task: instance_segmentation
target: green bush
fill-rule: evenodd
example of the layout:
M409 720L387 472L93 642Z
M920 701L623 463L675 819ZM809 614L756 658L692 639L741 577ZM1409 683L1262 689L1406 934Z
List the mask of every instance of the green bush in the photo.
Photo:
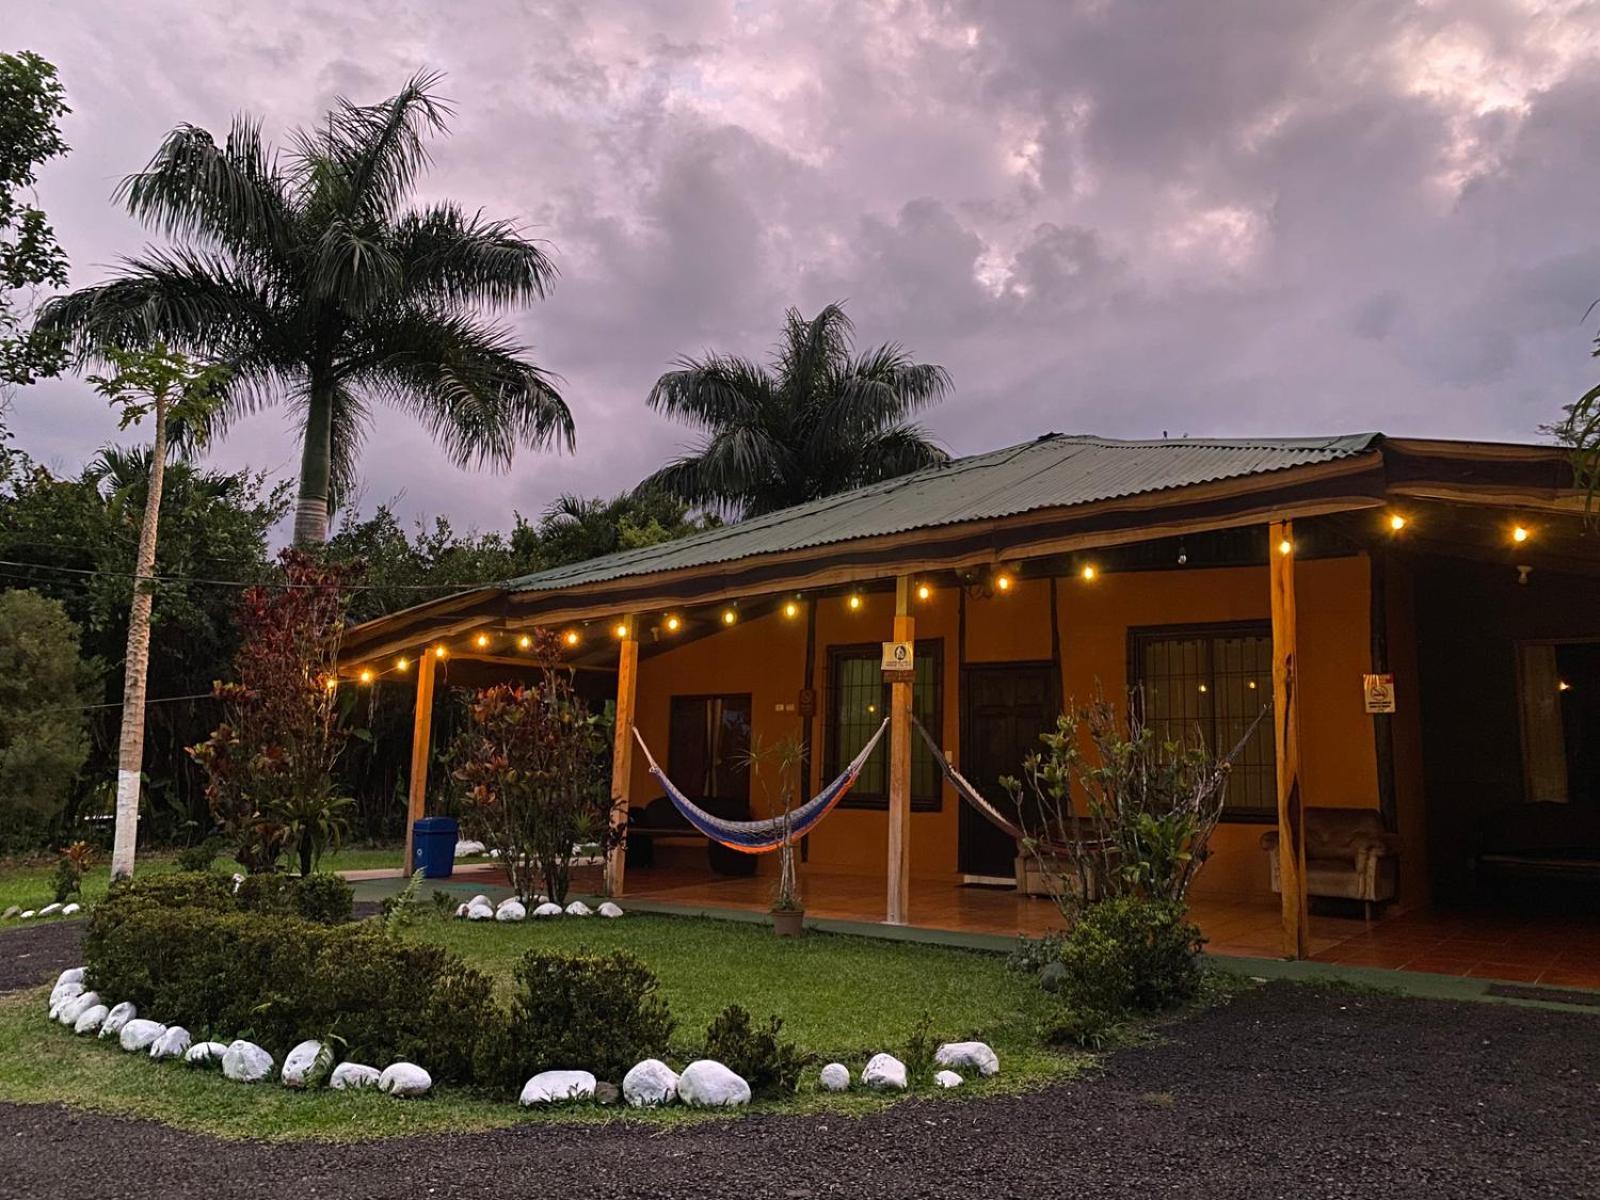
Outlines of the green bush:
M179 871L194 872L209 871L221 849L222 843L220 838L208 837L179 851L174 858Z
M95 988L201 1036L225 1040L248 1036L279 1057L300 1040L335 1035L345 1041L350 1058L379 1064L404 1059L422 1064L438 1081L468 1082L482 1042L503 1042L504 1015L492 1002L492 980L441 946L403 942L368 924L322 925L300 918L190 906L168 907L126 892L97 906L88 924L83 951Z
M716 1017L708 1028L703 1056L721 1063L745 1079L755 1096L776 1096L792 1094L796 1089L802 1072L813 1057L781 1038L782 1019L772 1015L764 1026L755 1027L748 1012L737 1004L732 1004Z
M485 1047L476 1070L480 1079L514 1091L533 1075L550 1069L585 1069L604 1080L619 1081L628 1069L643 1058L664 1055L675 1026L654 974L639 958L625 951L596 954L533 950L524 955L516 967L510 1017L502 1038Z
M141 903L163 907L198 907L221 912L237 910L237 903L232 893L230 879L214 873L181 871L167 874L138 875L130 879L113 882L110 886L106 902L101 906L105 911L107 920L115 920L120 912Z
M306 919L328 925L334 925L349 921L353 914L354 893L350 885L339 874L320 873L300 878L293 888L294 905L298 915Z
M1083 1041L1102 1036L1106 1028L1128 1014L1153 1012L1193 999L1199 992L1202 972L1198 957L1203 940L1198 928L1189 921L1182 903L1122 897L1087 906L1061 945L1059 960L1065 969L1057 993L1068 1015L1054 1023L1056 1038ZM1083 1030L1087 1036L1075 1037L1074 1030Z
M247 874L240 882L235 893L238 906L242 910L266 915L287 916L297 912L295 895L298 881L293 877L277 873Z

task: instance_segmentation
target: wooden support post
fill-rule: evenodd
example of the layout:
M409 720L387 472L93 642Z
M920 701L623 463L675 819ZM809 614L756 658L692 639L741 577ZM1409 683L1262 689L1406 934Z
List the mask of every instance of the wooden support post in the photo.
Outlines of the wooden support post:
M909 899L909 826L911 790L911 722L914 686L913 680L891 682L887 889L886 923L896 925L906 924ZM910 611L910 578L901 575L896 582L896 606L893 634L894 641L915 641L915 623Z
M631 788L633 737L638 659L637 622L630 616L626 621L628 635L619 641L619 659L615 715L612 781L611 786L611 822L614 841L607 858L605 877L606 893L612 897L621 897L624 891L625 855L625 838Z
M1273 522L1270 528L1269 566L1273 652L1273 689L1277 786L1278 846L1282 912L1282 946L1285 959L1301 959L1308 955L1308 923L1305 878L1306 865L1303 823L1303 802L1299 770L1299 715L1295 583L1295 557L1292 522Z
M418 869L414 859L413 823L426 815L427 778L431 756L431 724L435 676L437 660L430 648L425 648L418 654L412 750L408 783L408 802L405 832L404 871L408 875Z

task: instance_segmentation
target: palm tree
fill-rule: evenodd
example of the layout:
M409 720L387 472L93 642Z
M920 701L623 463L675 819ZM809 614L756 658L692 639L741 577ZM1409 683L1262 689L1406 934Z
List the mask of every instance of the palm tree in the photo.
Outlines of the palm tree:
M755 516L948 461L948 457L909 416L943 398L951 383L941 366L913 362L899 344L887 343L858 356L852 353L852 326L841 305L832 303L809 321L793 308L786 313L783 338L767 366L740 357L713 354L680 360L677 368L661 376L648 396L650 407L697 427L705 436L699 447L656 472L641 485L736 518Z
M233 374L217 426L279 401L293 406L304 438L294 536L299 545L326 541L330 506L353 482L356 459L374 402L390 404L418 417L458 465L508 466L517 447L573 446L572 415L550 380L506 329L478 314L542 299L556 272L543 251L509 222L469 214L453 202L406 208L413 182L428 162L424 136L444 130L452 109L434 94L438 76L419 73L393 99L368 107L340 99L321 127L297 132L283 155L261 141L259 122L239 116L221 148L207 131L186 124L172 131L146 169L125 180L118 193L132 215L181 244L127 258L115 279L48 302L40 312L39 328L67 337L80 354L160 342L228 366Z

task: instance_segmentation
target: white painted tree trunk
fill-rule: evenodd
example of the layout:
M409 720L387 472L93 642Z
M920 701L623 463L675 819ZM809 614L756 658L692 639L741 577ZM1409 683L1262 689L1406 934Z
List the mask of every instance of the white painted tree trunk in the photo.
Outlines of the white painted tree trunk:
M323 545L327 540L329 525L328 506L325 498L310 497L303 494L297 500L293 532L294 546L305 548L313 548Z
M133 875L140 801L147 678L154 585L149 578L154 572L158 525L167 450L166 423L167 405L163 397L154 399L155 436L145 510L140 533L125 659L125 684L119 745L115 825L111 872L113 878L126 878Z

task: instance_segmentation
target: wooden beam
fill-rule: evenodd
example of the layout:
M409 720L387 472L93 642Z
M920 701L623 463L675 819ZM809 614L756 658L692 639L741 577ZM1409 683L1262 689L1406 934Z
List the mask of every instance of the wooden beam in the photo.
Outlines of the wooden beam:
M813 774L816 710L819 706L815 685L817 638L817 597L806 598L806 630L803 687L811 695L811 712L802 716L801 794L806 797L814 794ZM801 863L809 862L809 833L801 838Z
M1388 550L1378 545L1369 552L1369 634L1371 671L1376 674L1386 674L1391 672L1388 642ZM1393 833L1397 828L1396 772L1395 767L1393 719L1391 715L1379 713L1372 716L1379 805L1386 829Z
M625 836L631 789L633 736L639 652L636 619L630 616L626 621L628 636L619 641L618 683L616 695L611 803L611 823L616 842L609 851L606 868L606 891L609 896L620 897L624 892L625 858Z
M896 925L906 924L909 898L909 825L911 790L911 723L914 681L891 683L891 702L886 923ZM893 640L915 642L915 622L910 610L910 576L900 576L896 582L896 606L893 630Z
M412 750L408 786L408 801L405 833L404 870L408 875L416 869L413 840L413 823L425 816L428 772L431 755L431 725L436 664L435 655L424 652L417 660L417 669Z
M1286 521L1270 524L1269 563L1272 638L1279 865L1282 912L1282 943L1284 958L1301 959L1308 955L1308 930L1302 797L1299 764L1300 754L1295 569L1292 522Z

